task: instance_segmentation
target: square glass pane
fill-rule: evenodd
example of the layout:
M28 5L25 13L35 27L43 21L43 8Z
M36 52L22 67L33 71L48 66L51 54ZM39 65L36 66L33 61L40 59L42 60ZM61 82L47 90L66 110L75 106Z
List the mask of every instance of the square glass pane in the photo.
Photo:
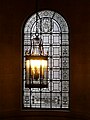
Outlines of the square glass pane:
M31 107L34 108L40 108L40 93L34 92L36 93L32 93L31 96Z
M62 108L69 108L69 93L62 93Z
M69 68L69 59L67 57L63 57L62 60L62 68Z
M58 80L62 79L61 78L61 70L59 69L54 69L52 70L53 78L53 79Z
M42 38L41 36L43 43L43 45L49 45L50 43L50 34L42 34Z
M53 46L54 45L60 45L61 43L61 36L59 34L56 34L52 35Z
M69 46L62 46L62 56L69 56Z
M59 71L53 71L53 78L55 79L59 79Z
M60 56L61 54L61 50L60 46L54 47L56 46L53 46L52 51L53 56Z
M52 93L52 108L60 108L61 104L61 94L56 92L57 93Z
M53 61L53 65L54 67L58 67L59 65L59 60L55 59Z
M53 61L52 60L53 68L60 68L61 66L61 59L59 58L54 58L52 59Z
M62 81L62 92L69 92L69 81Z
M41 96L41 108L50 108L50 101L51 103L50 98L50 93L42 93Z
M62 41L65 40L67 41L68 39L68 34L65 33L65 35L63 32L62 37Z
M61 81L59 80L56 80L52 81L52 91L55 92L60 92L61 90Z
M67 69L63 69L62 72L62 80L69 80L69 70Z

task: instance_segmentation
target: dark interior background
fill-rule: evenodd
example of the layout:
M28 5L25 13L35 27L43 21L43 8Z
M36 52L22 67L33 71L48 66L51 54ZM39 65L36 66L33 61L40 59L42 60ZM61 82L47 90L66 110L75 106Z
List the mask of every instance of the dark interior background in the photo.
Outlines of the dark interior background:
M0 0L0 120L33 120L37 119L42 120L40 119L47 120L45 119L52 120L90 120L90 0L39 0L38 5L38 10L45 10L43 9L53 10L57 12L63 16L68 23L70 32L70 37L69 35L70 41L70 111L38 111L23 111L21 107L22 92L21 87L22 89L22 27L24 22L27 17L35 13L35 0Z

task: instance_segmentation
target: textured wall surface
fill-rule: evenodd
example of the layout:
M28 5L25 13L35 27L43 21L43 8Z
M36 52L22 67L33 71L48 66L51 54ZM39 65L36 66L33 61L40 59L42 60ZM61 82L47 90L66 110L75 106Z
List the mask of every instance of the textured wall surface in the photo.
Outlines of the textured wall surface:
M70 0L39 0L38 6L40 11L41 10L47 9L49 10L53 10L61 14L65 19L68 23L70 30L70 111L22 111L21 106L21 95L22 70L22 34L22 26L26 18L31 15L35 12L35 0L4 0L0 1L0 120L17 120L15 119L22 120L46 119L59 120L89 120L90 118L90 1L88 0L74 0L76 1Z

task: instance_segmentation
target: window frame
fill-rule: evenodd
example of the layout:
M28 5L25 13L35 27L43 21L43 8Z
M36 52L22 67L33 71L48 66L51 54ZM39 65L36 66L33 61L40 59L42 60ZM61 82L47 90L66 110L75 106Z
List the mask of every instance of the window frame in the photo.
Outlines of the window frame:
M25 76L23 75L23 70L22 70L22 107L23 109L26 109L26 110L29 109L30 110L40 109L41 110L41 109L45 109L46 110L47 109L47 110L51 110L51 109L54 110L55 109L55 110L63 110L63 109L68 110L70 109L70 46L68 45L69 48L69 51L68 51L69 53L68 54L69 55L68 59L69 59L69 76L68 76L69 77L69 107L68 108L29 108L29 107L25 107L23 106L23 86L24 84L23 84L23 76ZM23 39L23 42L22 42L22 57L24 57L24 54L23 53L24 53L24 41L25 39L24 39L24 29L27 22L33 15L28 17L26 20L23 27L22 38ZM55 13L61 16L66 21L64 18L59 14L58 13L53 11L54 13L53 13L53 17ZM68 43L69 43L69 29L67 34L68 34ZM22 64L24 67L23 62L25 61L22 59ZM46 11L45 9L44 11ZM67 22L66 22L67 25ZM62 51L61 54L62 54ZM62 66L62 63L61 66ZM62 49L62 47L61 48ZM22 68L22 69L24 69ZM24 77L24 78L26 78ZM48 10L47 11L48 11ZM40 11L41 12L41 11ZM52 11L51 12L52 12ZM35 14L34 14L35 15ZM58 23L59 24L59 23ZM67 26L68 26L68 25ZM61 27L61 26L60 26ZM52 33L53 34L53 33ZM62 33L61 33L62 34ZM62 42L62 41L61 41ZM62 89L62 88L61 89Z

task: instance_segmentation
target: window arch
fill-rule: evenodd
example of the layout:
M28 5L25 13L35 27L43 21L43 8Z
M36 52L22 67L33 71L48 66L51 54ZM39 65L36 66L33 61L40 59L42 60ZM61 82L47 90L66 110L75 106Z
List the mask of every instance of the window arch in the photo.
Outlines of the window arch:
M34 38L35 37L36 29L36 14L32 15L26 22L23 29L23 70L23 89L22 87L23 93L23 99L22 104L23 102L23 108L38 109L68 109L69 107L69 40L68 36L69 33L68 26L64 18L59 14L53 11L45 10L43 11L38 12L38 23L37 23L39 35L40 37L43 41L44 52L46 52L48 49L49 54L48 59L48 88L25 88L25 51L31 47L30 44L30 40Z

